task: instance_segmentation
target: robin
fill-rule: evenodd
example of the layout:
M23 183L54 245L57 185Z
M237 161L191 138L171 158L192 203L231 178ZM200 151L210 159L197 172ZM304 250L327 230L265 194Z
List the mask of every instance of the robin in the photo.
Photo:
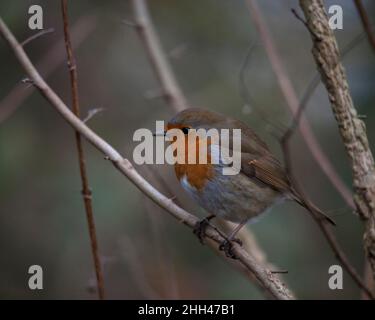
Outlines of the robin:
M241 133L241 167L239 173L235 175L224 175L222 169L226 164L222 163L214 164L210 161L205 164L176 163L174 168L176 175L182 186L193 199L202 207L211 214L196 224L194 232L202 241L205 229L212 218L218 217L238 224L219 248L231 257L232 240L241 243L235 237L239 230L250 220L269 210L275 204L287 200L295 201L307 210L313 210L318 217L334 225L334 221L317 208L311 204L307 205L305 201L293 187L284 168L270 150L264 141L260 139L256 133L243 122L218 113L198 108L188 108L176 115L167 123L167 130L174 129L180 129L184 134L186 146L185 150L187 159L190 148L187 142L187 135L191 129L240 129ZM218 145L212 145L208 139L207 151L209 160L218 153L212 150L217 150Z

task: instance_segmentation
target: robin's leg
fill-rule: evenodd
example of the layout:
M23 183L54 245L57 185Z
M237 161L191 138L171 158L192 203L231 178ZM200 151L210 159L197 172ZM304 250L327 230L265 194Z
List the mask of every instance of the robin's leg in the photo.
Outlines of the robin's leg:
M234 237L236 236L236 235L239 231L248 221L248 219L246 219L238 225L224 241L220 244L219 249L224 251L227 257L233 258L234 259L236 258L233 252L233 242L235 242L242 246L242 241L239 239Z
M208 225L210 225L210 222L208 222L216 216L213 214L212 214L207 217L197 222L193 230L193 233L198 237L199 241L203 244L203 239L205 235L205 231Z

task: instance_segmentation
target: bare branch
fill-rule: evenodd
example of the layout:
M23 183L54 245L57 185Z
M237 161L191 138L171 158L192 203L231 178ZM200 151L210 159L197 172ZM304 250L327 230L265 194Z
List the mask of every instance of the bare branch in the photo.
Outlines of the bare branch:
M327 14L322 0L300 0L300 5L303 11L310 29L320 38L318 42L312 36L313 44L312 53L325 86L328 92L328 96L331 103L332 110L336 119L340 133L351 163L353 176L354 200L358 212L365 224L364 241L364 245L372 270L375 279L375 179L374 159L370 149L366 133L366 128L363 122L358 116L351 97L345 71L340 61L339 51L337 43L333 32L329 26Z
M178 206L162 194L145 180L135 169L129 161L121 156L120 153L99 136L74 115L55 92L50 88L37 71L29 59L22 47L0 17L0 32L29 77L33 80L35 86L57 112L76 130L84 137L107 158L111 161L116 168L123 174L142 192L171 215L179 221L192 229L198 221L196 217ZM294 297L276 275L262 266L250 255L236 243L233 246L233 253L237 259L233 263L239 264L247 268L259 281L265 289L274 297L278 299L293 299ZM217 251L217 243L221 243L225 239L212 228L208 227L206 236L214 241L208 243ZM228 259L223 252L221 254L224 259Z
M87 114L85 118L84 117L83 122L87 122L91 119L97 114L102 112L106 109L102 108L93 108L95 109L90 109Z
M86 169L85 158L81 135L76 129L75 136L79 165L82 187L82 195L84 203L90 238L91 248L95 269L97 284L99 299L103 300L105 296L104 285L104 281L102 267L100 260L93 210L92 203L92 193L89 187L88 178ZM72 107L74 115L78 118L80 117L80 109L78 93L78 82L77 69L72 47L70 36L68 16L67 0L61 0L61 5L63 22L64 36L70 74L72 101Z
M55 31L54 28L47 28L49 29L41 30L41 31L36 33L24 40L21 44L23 46L44 35L51 33Z
M375 36L373 32L365 9L361 0L354 0L355 5L360 16L361 20L362 23L368 39L369 43L374 51L375 51Z

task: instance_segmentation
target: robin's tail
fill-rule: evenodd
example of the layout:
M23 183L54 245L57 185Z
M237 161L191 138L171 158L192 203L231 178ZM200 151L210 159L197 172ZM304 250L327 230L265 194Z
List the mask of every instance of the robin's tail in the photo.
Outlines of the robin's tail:
M333 225L333 226L337 226L336 225L335 221L326 214L316 206L310 202L307 205L306 201L301 198L297 193L293 192L292 196L295 201L303 207L309 211L313 210L312 214L314 214L319 218Z

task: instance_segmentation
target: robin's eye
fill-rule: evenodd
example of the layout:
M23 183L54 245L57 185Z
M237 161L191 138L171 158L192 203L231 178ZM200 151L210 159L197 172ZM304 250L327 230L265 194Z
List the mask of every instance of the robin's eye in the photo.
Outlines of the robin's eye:
M188 133L190 129L191 128L185 127L181 128L181 129L184 134L188 134Z

